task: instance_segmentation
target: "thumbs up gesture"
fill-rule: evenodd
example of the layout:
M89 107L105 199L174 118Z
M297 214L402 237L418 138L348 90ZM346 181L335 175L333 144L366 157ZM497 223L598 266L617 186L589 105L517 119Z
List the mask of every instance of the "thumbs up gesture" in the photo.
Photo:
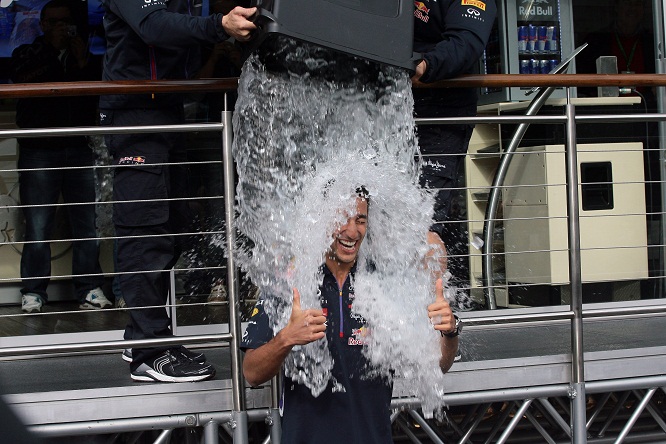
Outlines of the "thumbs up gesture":
M436 280L435 293L436 293L435 302L427 306L429 320L435 330L445 333L452 333L455 329L455 319L451 308L444 296L443 283L441 278Z
M320 339L325 336L326 324L326 318L321 309L312 309L302 310L301 306L300 295L297 289L293 289L294 294L293 301L292 310L288 324L282 331L292 345L303 345Z

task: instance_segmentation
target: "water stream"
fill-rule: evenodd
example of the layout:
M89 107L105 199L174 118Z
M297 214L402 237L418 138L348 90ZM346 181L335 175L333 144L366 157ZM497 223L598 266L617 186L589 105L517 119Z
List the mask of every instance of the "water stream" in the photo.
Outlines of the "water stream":
M428 322L426 306L435 300L433 281L422 260L428 249L425 235L432 218L432 195L418 185L418 148L416 143L410 78L407 72L305 44L284 39L264 54L253 55L244 64L234 118L234 156L238 171L236 227L241 234L237 255L239 264L267 298L265 305L275 331L285 327L290 316L293 286L300 290L303 308L319 307L317 291L322 278L319 270L336 224L344 221L341 210L351 207L355 189L362 184L370 193L368 234L361 248L354 286L356 297L352 311L366 320L370 331L363 349L373 366L365 371L405 379L422 401L426 414L442 404L441 396L446 391L439 365L439 335ZM316 397L331 381L332 360L324 340L293 349L285 364L286 376L308 387ZM372 273L363 264L374 264Z

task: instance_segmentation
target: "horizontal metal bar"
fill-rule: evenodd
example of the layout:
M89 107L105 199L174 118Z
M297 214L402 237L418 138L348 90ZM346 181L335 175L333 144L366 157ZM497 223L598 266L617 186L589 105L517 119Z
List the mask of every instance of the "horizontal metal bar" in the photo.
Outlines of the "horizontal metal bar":
M458 117L426 118L415 118L416 125L455 124L505 124L510 123L514 124L529 123L564 124L567 120L566 115L546 116L541 115L535 116L518 116L496 115L494 116ZM666 121L666 114L658 113L641 113L637 114L619 114L597 115L576 115L575 120L577 124L603 123L610 122L618 123Z
M229 411L214 412L135 418L118 419L99 421L89 421L70 423L39 425L28 427L31 432L43 437L59 437L104 434L111 433L171 429L189 427L200 427L210 422L215 422L221 424L231 421L233 413ZM248 419L253 422L263 422L270 413L269 409L253 409L247 411Z
M223 334L202 335L184 336L177 336L145 340L127 340L105 341L85 343L41 345L35 346L5 347L0 348L0 357L14 357L31 355L54 354L95 351L119 350L129 348L156 346L169 346L215 342L228 341L232 340L233 336L228 333Z
M207 132L221 132L225 126L221 123L215 122L214 123L194 124L164 125L126 126L110 127L106 126L82 127L23 129L0 130L0 138L33 137L44 137L80 135L94 135L136 133L186 132L198 131Z
M482 403L499 401L516 400L555 397L568 396L569 384L554 384L554 385L491 390L451 394L445 394L442 399L446 406L460 405L468 405L478 403ZM391 409L401 409L414 408L420 406L420 400L415 397L409 397L405 398L395 398L391 400Z
M636 114L588 115L576 115L575 120L577 124L581 123L585 124L590 123L627 123L639 121L640 122L651 122L666 121L666 114L658 113L638 113Z
M586 394L595 393L603 393L621 390L623 391L628 390L642 389L656 387L662 387L666 386L666 375L660 375L658 376L642 377L626 379L597 381L586 382L585 387Z
M465 326L473 326L528 323L534 322L566 320L573 318L573 312L569 310L567 311L560 311L555 313L546 311L535 313L508 314L476 317L465 318L465 312L458 313L462 319ZM583 318L596 318L609 317L634 316L644 314L666 314L666 303L657 305L639 306L605 307L603 308L588 308L583 310Z
M566 122L566 116L563 115L557 116L496 116L456 117L434 118L415 118L416 125L451 124L456 124L509 123L519 124L528 122L535 123L562 124Z
M101 126L91 127L22 129L0 130L0 138L33 137L37 138L44 137L61 137L75 135L93 135L138 133L183 132L199 131L204 132L221 132L225 126L221 123L207 123L172 125L157 125L113 127ZM487 116L465 117L429 118L415 118L416 125L453 124L478 124L489 123L506 124L511 123L516 124L525 123L562 124L566 122L566 116ZM666 114L652 113L654 114L581 115L576 116L576 123L595 123L614 122L625 123L639 121L651 122L658 121L666 121Z
M573 318L573 312L569 310L561 312L553 313L543 312L539 313L517 314L512 314L496 316L490 316L467 318L465 317L465 313L458 313L464 323L465 327L470 326L493 325L519 323L538 322L547 321L568 320Z

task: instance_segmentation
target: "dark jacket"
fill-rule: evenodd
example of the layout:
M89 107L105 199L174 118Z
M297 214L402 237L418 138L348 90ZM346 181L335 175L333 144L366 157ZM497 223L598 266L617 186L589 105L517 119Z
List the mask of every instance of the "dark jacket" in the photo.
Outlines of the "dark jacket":
M10 76L13 83L69 82L87 80L100 80L99 65L91 60L85 68L81 69L74 57L65 53L64 62L59 59L60 51L48 44L41 35L33 43L20 46L13 51L10 66ZM20 128L39 128L85 126L91 126L95 124L97 112L97 98L82 96L80 97L26 98L18 100L16 122ZM19 141L22 148L48 148L52 149L70 146L88 147L87 139L83 136L71 136L72 137L34 138L21 138Z
M427 64L427 70L421 78L422 83L429 83L458 76L464 74L473 73L488 41L497 11L495 0L416 0L415 4L414 51L420 53ZM418 117L450 115L455 110L454 115L472 115L476 113L477 91L472 88L453 88L451 89L415 89L415 110Z
M101 0L105 9L104 26L107 43L107 50L105 54L103 80L143 80L188 79L195 75L200 63L199 46L203 43L216 43L229 39L221 24L222 14L216 14L206 17L196 16L201 12L194 7L194 0ZM168 94L154 95L113 95L101 96L100 108L120 109L125 108L155 108L179 103L181 99L180 95Z

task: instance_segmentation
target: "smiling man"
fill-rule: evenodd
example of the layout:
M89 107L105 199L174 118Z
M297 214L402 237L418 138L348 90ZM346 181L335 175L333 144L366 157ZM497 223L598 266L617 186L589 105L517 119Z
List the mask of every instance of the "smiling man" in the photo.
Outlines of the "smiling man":
M363 354L364 336L367 332L364 319L352 313L352 306L355 298L353 284L359 253L368 229L369 193L361 186L355 198L355 211L347 215L346 222L335 229L323 266L323 281L320 287L321 308L302 310L298 290L294 289L293 303L289 323L281 330L273 333L264 305L263 296L257 303L241 345L246 352L243 367L245 377L252 386L260 385L280 373L284 362L293 347L317 341L325 337L333 360L332 376L325 390L317 397L313 396L309 388L284 378L282 398L282 443L392 443L390 415L392 384L384 378L370 375L368 371L371 365ZM429 317L434 328L442 334L440 367L444 373L451 367L457 350L459 325L443 295L442 282L438 280L435 301L424 310L424 315Z

